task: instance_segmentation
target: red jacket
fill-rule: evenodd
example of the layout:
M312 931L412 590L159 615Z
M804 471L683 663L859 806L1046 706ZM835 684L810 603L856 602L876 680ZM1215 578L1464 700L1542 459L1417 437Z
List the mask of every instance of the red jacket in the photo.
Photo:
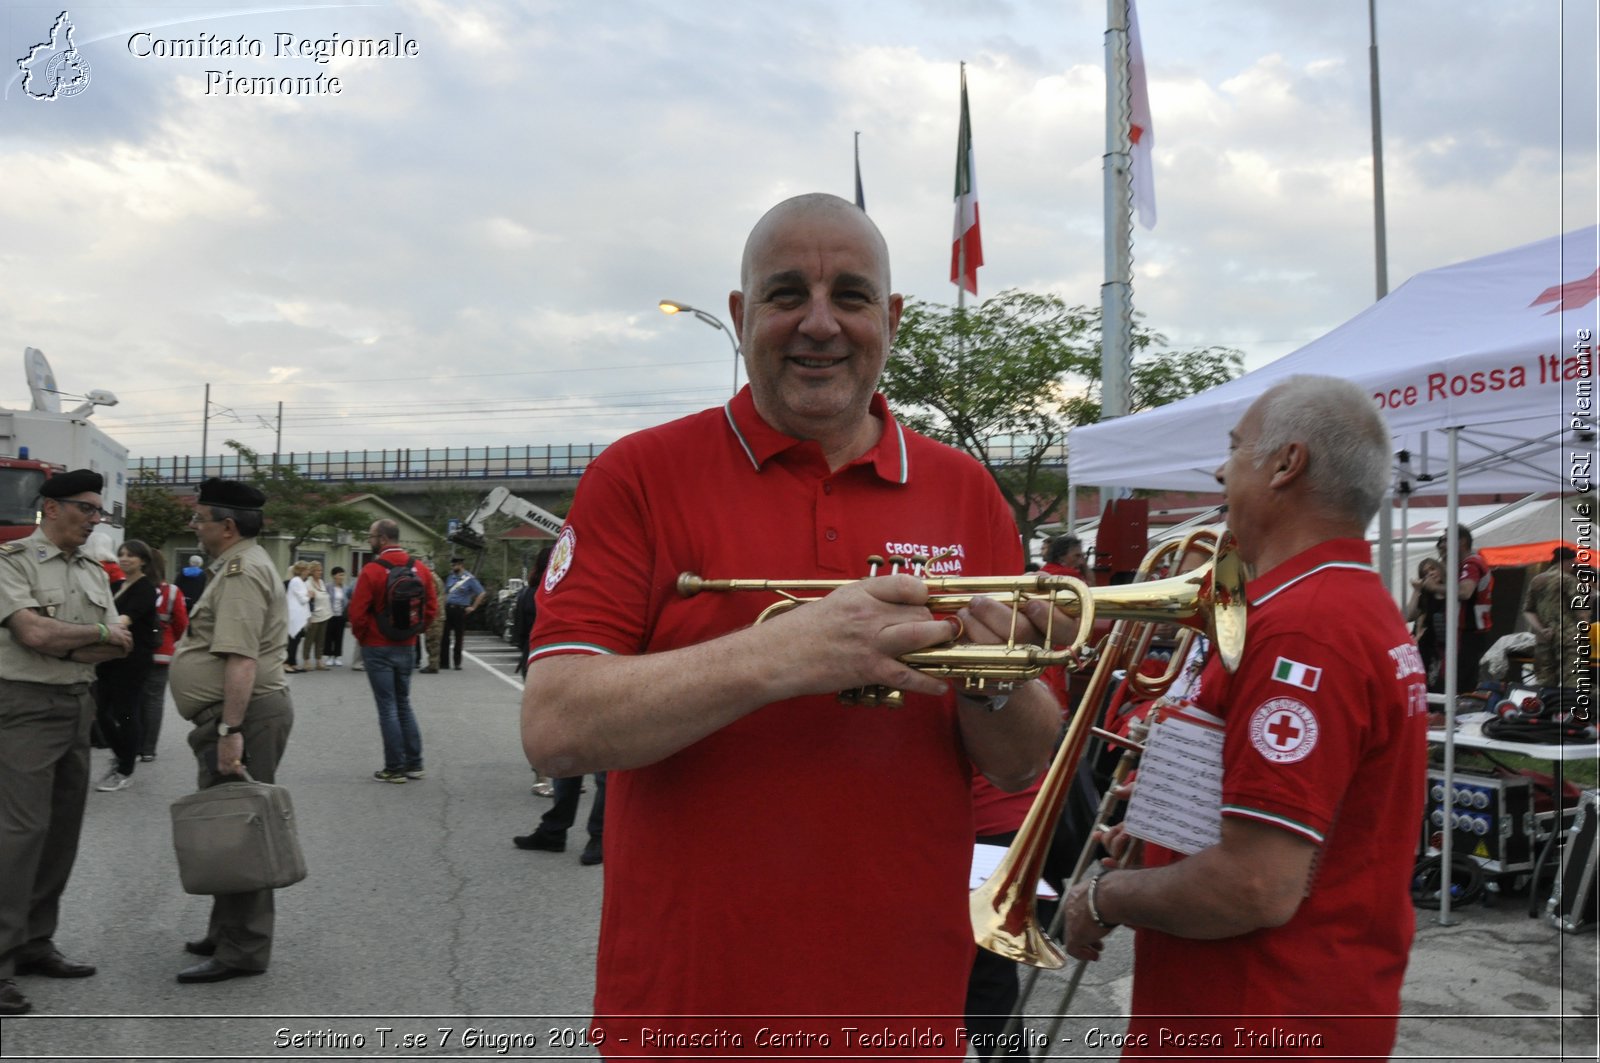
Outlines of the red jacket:
M363 567L353 590L348 610L349 622L356 641L363 646L414 646L417 636L398 641L387 639L378 626L375 613L384 603L389 570L375 558ZM414 561L414 565L425 587L424 628L432 622L438 613L436 582L432 574L421 561ZM395 566L402 566L412 561L410 556L398 546L391 546L377 556Z
M188 613L184 597L172 583L163 582L157 586L157 615L161 625L163 641L153 656L153 663L160 665L169 665L177 642L184 634L188 625Z

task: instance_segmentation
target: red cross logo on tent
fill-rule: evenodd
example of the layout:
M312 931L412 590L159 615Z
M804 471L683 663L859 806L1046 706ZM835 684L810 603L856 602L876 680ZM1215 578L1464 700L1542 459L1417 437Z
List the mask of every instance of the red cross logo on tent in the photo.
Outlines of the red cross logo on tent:
M1600 267L1595 272L1585 278L1548 288L1529 304L1530 308L1548 303L1557 304L1546 312L1546 316L1564 311L1580 309L1600 296Z
M1309 706L1293 698L1274 698L1261 705L1252 715L1249 728L1252 745L1264 758L1276 763L1294 763L1307 757L1315 746L1319 731L1317 721Z

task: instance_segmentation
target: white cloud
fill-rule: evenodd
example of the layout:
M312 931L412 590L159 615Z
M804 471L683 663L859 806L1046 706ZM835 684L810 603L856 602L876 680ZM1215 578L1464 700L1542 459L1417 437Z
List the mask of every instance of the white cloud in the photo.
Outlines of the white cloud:
M404 0L391 6L250 17L244 4L164 32L406 34L421 42L417 59L332 61L341 95L274 99L205 95L203 62L132 60L109 30L159 21L166 7L118 4L117 26L89 27L99 9L75 10L95 73L86 93L50 106L7 99L0 224L8 235L0 310L2 343L46 349L65 387L111 386L124 398L113 423L137 454L194 450L203 384L250 425L284 401L286 448L596 441L726 397L731 351L710 328L659 316L655 301L672 297L724 315L746 229L778 197L815 187L850 194L853 133L859 130L868 208L891 242L897 287L919 298L953 302L948 274L958 61L968 61L986 250L982 294L1020 285L1096 304L1102 270L1103 4L1010 1L975 6L927 0L789 5ZM1281 354L1359 311L1372 300L1372 216L1365 15L1309 0L1242 0L1232 5L1143 4L1141 14L1156 126L1160 226L1135 232L1135 306L1176 343L1241 345L1254 361ZM1593 15L1482 0L1415 0L1380 12L1391 280L1595 220L1594 64L1558 50L1594 38ZM462 402L521 403L522 413L361 424L381 410L424 411L444 394ZM300 71L304 63L232 62L239 74ZM0 399L27 402L20 376L0 369Z

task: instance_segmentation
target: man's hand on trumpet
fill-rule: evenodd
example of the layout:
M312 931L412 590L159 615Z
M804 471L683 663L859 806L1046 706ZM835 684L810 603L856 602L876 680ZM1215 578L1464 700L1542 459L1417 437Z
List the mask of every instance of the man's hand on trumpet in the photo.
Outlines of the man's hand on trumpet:
M900 574L871 578L844 585L755 629L765 628L785 646L785 673L793 688L780 693L783 698L875 686L936 696L948 690L946 681L921 673L897 659L900 655L949 642L957 632L953 618L936 618L925 606L929 596L925 583L909 575Z

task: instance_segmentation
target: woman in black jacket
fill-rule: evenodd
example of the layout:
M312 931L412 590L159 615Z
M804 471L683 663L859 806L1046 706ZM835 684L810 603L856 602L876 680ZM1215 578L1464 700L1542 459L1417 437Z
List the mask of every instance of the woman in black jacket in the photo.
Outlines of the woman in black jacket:
M97 664L95 691L98 724L114 755L116 761L96 788L103 793L124 789L130 784L141 743L143 688L155 652L162 642L157 610L158 598L156 587L148 575L153 556L146 543L129 539L118 548L118 564L126 578L112 590L121 621L129 626L134 642L127 656Z

